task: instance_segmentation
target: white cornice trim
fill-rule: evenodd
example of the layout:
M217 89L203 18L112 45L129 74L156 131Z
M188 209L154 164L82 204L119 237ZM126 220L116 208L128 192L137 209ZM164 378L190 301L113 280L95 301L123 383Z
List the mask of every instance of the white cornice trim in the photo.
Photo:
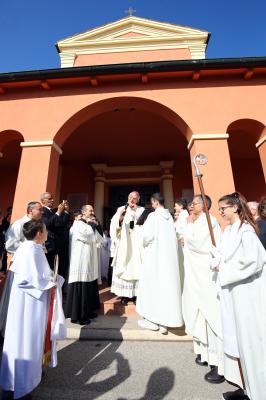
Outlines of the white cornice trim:
M229 134L225 133L226 134L193 134L191 137L187 147L188 149L189 150L190 150L195 140L202 140L223 139L227 139L229 138Z
M102 26L91 29L86 31L66 38L58 41L57 45L60 47L61 45L75 41L86 40L92 40L96 37L103 36L118 32L122 29L132 28L136 28L148 30L150 29L161 30L168 33L175 34L197 34L206 35L206 40L209 33L205 30L202 30L190 27L172 24L159 21L155 21L139 17L131 16L132 17L123 18L119 20L108 23Z
M52 140L49 140L45 141L35 141L21 142L20 145L22 147L35 147L52 146L61 156L63 152L61 148Z
M256 148L259 148L266 140L266 135L264 135L256 144Z

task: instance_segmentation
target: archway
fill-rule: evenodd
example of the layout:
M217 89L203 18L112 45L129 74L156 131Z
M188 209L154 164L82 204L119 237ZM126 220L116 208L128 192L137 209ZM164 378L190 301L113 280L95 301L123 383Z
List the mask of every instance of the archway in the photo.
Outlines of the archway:
M186 123L177 115L167 108L149 100L134 98L114 98L92 105L86 109L87 117L84 121L84 109L80 113L80 123L78 123L78 115L73 116L58 133L55 138L56 143L61 143L63 152L61 159L61 182L60 199L68 198L74 208L84 202L95 203L100 199L98 190L100 190L103 201L102 208L108 208L110 197L110 188L116 186L143 185L143 189L149 185L158 185L164 192L169 191L165 195L174 197L191 195L193 186L189 151L187 147L187 138L191 132ZM75 129L70 130L75 119Z
M259 200L262 195L265 194L265 182L260 157L256 144L260 138L265 127L263 124L258 121L250 119L241 119L230 124L227 130L229 134L229 138L228 142L236 190L240 192L249 200Z
M13 205L13 203L16 185L19 167L21 156L21 150L20 143L24 140L22 135L19 132L11 130L0 132L0 179L2 188L6 189L1 191L0 206L4 212L8 207Z

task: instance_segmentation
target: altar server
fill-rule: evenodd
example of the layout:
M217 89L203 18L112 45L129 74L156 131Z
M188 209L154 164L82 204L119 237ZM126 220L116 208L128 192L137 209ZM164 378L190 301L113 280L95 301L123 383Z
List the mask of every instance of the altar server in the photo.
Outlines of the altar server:
M94 312L100 307L98 285L97 281L99 277L98 252L98 248L101 244L103 240L101 236L96 229L94 230L88 223L94 212L92 205L84 205L82 208L82 218L74 223L72 233L72 240L70 266L69 274L68 287L66 310L66 316L71 318L72 323L78 323L82 325L86 325L90 323L90 319L98 315Z
M192 205L193 209L184 232L184 255L185 275L183 295L183 314L187 333L193 336L194 351L197 356L195 362L200 365L209 365L212 369L204 376L207 381L213 383L220 383L224 381L224 359L221 324L220 309L217 286L210 273L209 265L211 258L211 248L212 244L204 208L203 199L201 195L196 195L193 200ZM210 216L216 242L220 244L221 232L220 227L215 217ZM207 196L205 196L208 209L211 209L211 199Z
M16 252L10 269L14 274L14 278L11 291L8 312L0 375L0 385L4 391L14 392L14 399L20 398L28 394L40 383L42 374L42 365L45 337L47 330L48 313L50 305L51 290L55 285L53 276L43 250L43 245L47 238L47 229L42 221L32 220L24 224L23 233L26 239ZM47 340L55 340L54 332L60 333L59 337L63 340L65 333L64 318L62 308L62 302L54 301L51 317L51 331ZM57 292L63 283L63 278L59 277ZM56 365L56 358L53 354L51 367ZM50 349L56 351L56 347L52 344ZM61 299L61 294L54 299Z
M223 233L220 254L214 249L213 253L216 257L212 262L212 267L218 271L218 281L221 287L220 293L224 342L224 352L234 358L240 358L243 374L248 396L252 400L264 400L266 384L266 252L256 234L256 226L244 198L237 192L222 197L219 201L219 210L223 218L230 224ZM223 398L228 400L239 399L247 399L242 390L239 389L235 392L224 393Z
M173 219L169 211L164 208L164 199L158 192L151 196L151 203L155 211L149 214L147 219L143 226L143 230L142 234L144 250L139 283L139 290L137 300L137 312L145 319L139 320L139 324L143 329L160 330L161 333L166 334L168 327L179 327L183 325L183 321L181 307L181 289L177 250L176 235Z

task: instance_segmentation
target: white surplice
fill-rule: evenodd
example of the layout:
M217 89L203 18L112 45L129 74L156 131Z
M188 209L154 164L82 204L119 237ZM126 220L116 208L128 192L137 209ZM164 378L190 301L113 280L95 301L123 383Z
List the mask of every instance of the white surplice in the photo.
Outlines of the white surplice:
M92 227L82 220L77 220L73 225L72 236L71 253L69 273L69 278L68 283L79 282L91 282L99 278L99 264L98 249L101 244L103 239L97 230L93 231Z
M6 241L5 246L8 253L10 253L14 254L20 245L21 243L25 241L25 238L23 234L23 226L26 222L30 221L30 218L26 215L25 215L20 219L15 221L14 223L10 225L6 233L5 237Z
M180 274L181 288L181 289L183 293L184 279L184 259L183 246L180 241L180 240L184 238L184 234L187 224L187 219L189 216L189 214L187 210L181 210L177 220L175 222L175 227L177 238L178 255L179 267Z
M221 246L221 252L223 260L219 267L218 279L222 288L221 297L225 296L225 304L222 299L222 315L225 351L235 357L239 353L248 395L251 400L264 400L266 387L266 269L266 252L258 238L254 230L249 224L245 223L240 227L240 220L237 220L234 224L227 227L223 234Z
M102 277L107 279L108 275L109 264L110 260L110 251L111 241L110 237L109 237L104 234L103 238L103 242L102 246L100 250L100 254L101 270L101 275Z
M194 342L194 350L196 354L201 354L202 361L206 361L211 365L216 365L219 369L219 373L223 376L223 352L220 307L218 297L218 289L215 281L212 277L209 266L211 258L211 240L205 213L202 213L194 223L188 223L184 233L184 256L185 276L183 294L182 298L183 302L183 314L187 333L193 336ZM215 217L211 216L211 221L215 237L216 243L220 244L221 233L221 229Z
M44 253L42 246L31 241L26 241L21 244L14 257L13 262L10 268L14 274L14 280L12 286L7 318L6 330L0 376L0 384L4 390L10 391L14 391L14 399L19 398L31 392L41 381L42 367L42 359L44 347L44 343L50 298L51 288L55 285L52 279L52 274ZM62 310L57 302L57 317L59 315L63 324ZM53 327L57 325L56 321L56 317L54 317ZM60 330L62 333L62 326Z
M144 250L139 283L139 288L137 300L137 312L142 316L152 322L161 325L169 327L178 327L183 325L181 301L181 290L176 238L176 234L172 217L168 210L163 208L157 208L154 212L150 214L144 224L142 233Z
M119 221L121 212L124 208L124 206L118 208L116 213L111 220L110 231L112 244L111 245L111 252L113 256L113 260L112 264L113 268L113 275L111 291L117 295L131 298L137 295L137 287L139 278L141 262L142 262L142 247L140 241L140 237L139 233L142 228L136 224L144 209L145 208L137 206L136 209L127 208L121 227L120 228ZM134 222L134 228L130 229L130 222Z

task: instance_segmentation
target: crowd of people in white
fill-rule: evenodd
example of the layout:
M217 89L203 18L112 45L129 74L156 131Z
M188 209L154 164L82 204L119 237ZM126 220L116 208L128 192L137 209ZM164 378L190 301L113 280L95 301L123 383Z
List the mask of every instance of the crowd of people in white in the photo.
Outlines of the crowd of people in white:
M27 207L27 214L8 228L5 237L5 248L11 259L0 303L0 334L4 337L0 384L4 391L15 398L21 398L29 393L39 384L42 374L42 361L52 366L56 366L56 341L65 337L64 315L74 323L88 325L96 316L100 305L99 288L103 279L111 284L111 292L118 296L125 307L132 302L141 318L138 322L141 328L167 334L169 328L185 326L186 333L192 336L196 364L211 367L204 379L211 383L220 383L226 380L239 387L236 391L224 393L223 398L228 400L241 399L264 400L266 383L266 293L265 288L266 270L266 198L259 205L253 202L249 203L237 192L221 197L218 206L219 213L227 225L223 232L216 218L211 216L211 223L216 245L212 244L204 202L209 210L212 205L209 196L195 195L189 206L183 199L176 200L174 218L164 206L163 196L158 193L152 194L150 206L144 208L138 205L140 198L139 192L131 192L128 197L127 204L118 208L110 223L110 234L103 230L95 215L92 205L86 205L72 214L66 201L61 202L57 209L53 209L53 196L49 193L43 193L38 201L30 202ZM65 296L64 314L62 303Z

